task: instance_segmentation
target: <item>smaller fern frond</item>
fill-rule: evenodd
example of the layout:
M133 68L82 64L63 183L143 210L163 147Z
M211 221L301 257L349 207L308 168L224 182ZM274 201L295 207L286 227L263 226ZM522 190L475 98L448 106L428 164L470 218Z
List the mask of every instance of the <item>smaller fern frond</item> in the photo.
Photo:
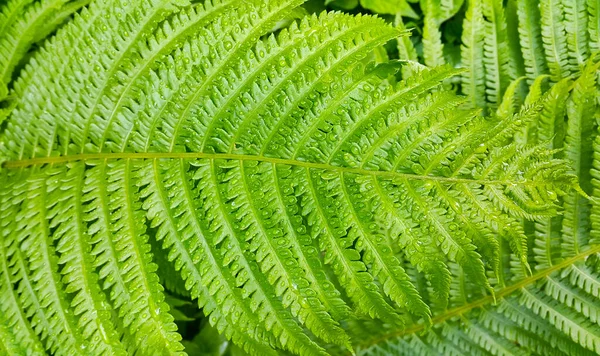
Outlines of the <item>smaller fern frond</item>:
M588 22L588 6L586 0L568 1L564 3L565 23L566 36L570 63L573 68L581 68L586 62L589 56L589 50L588 45L589 41Z
M524 65L529 84L540 75L547 72L547 66L542 39L541 26L541 17L538 2L534 0L526 0L524 1L516 1L518 8L517 12L519 23L519 38L525 64Z
M597 53L600 49L600 5L593 0L587 0L587 8L589 16L588 23L589 39L590 53Z
M442 35L440 30L442 11L440 2L432 0L421 0L421 6L424 12L425 19L424 17L423 37L422 41L423 45L423 50L424 64L431 67L442 65L445 63L443 50Z
M596 135L594 131L594 112L597 105L596 100L598 93L598 87L596 82L597 74L600 63L591 62L586 67L579 78L574 83L572 93L567 103L567 119L565 131L565 159L569 161L571 170L580 177L580 185L583 191L591 195L593 190L590 173L592 166L594 150L593 143ZM590 202L580 194L568 194L564 199L565 211L563 221L562 248L566 250L570 256L581 251L581 246L586 246L590 237Z
M558 329L572 338L572 340L589 349L596 352L600 352L600 328L584 318L575 314L565 306L554 300L548 296L540 294L540 292L523 289L520 302L539 316L547 320Z
M514 53L510 48L504 9L501 2L497 0L483 0L483 7L484 24L486 40L482 42L484 48L483 55L484 65L485 69L486 97L491 106L494 107L500 104L502 96L509 84L518 77L516 64L519 59L514 57Z
M564 11L562 2L558 2L553 0L543 0L540 2L541 22L541 28L542 40L548 68L554 82L557 82L562 79L570 76L572 70L568 57L568 48L566 38L566 32L564 20Z
M24 0L9 0L0 13L0 101L7 96L9 90L8 85L12 80L13 72L24 57L32 44L41 40L58 27L67 17L87 4L90 0L44 0L40 1Z
M399 57L400 60L405 60L416 61L418 60L416 50L409 36L402 36L397 39L398 43L398 47ZM402 17L398 14L395 18L395 25L399 30L403 31L403 32L407 30L403 21Z
M469 99L471 107L484 108L487 106L486 101L486 75L484 61L484 39L485 33L484 28L485 24L483 16L483 9L482 0L469 0L466 14L463 25L462 43L461 50L461 58L462 66L468 70L462 76L462 91Z

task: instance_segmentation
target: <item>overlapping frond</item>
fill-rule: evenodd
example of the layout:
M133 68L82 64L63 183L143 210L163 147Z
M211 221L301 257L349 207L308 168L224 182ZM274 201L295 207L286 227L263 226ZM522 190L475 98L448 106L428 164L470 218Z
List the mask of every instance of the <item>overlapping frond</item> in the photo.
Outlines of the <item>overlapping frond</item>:
M565 269L556 269L554 273L535 276L535 280L527 287L524 283L522 288L512 288L506 298L499 301L494 306L491 300L483 301L480 305L447 313L439 323L423 334L409 332L407 336L381 338L374 345L359 352L358 355L418 354L422 355L451 354L462 355L466 354L483 355L496 354L513 355L594 355L599 352L600 342L600 325L597 318L597 295L587 289L581 279L573 278L572 271L585 270L593 280L599 279L597 254L586 260L581 256L573 261Z
M45 0L41 1L25 0L9 0L2 8L0 15L0 101L4 99L8 93L8 86L11 81L14 70L26 54L32 44L41 40L63 23L67 17L89 2L89 0Z
M495 258L496 276L490 280L495 289L495 297L464 298L464 285L453 275L451 289L457 296L433 315L434 328L422 335L416 333L425 328L425 324L416 324L403 331L371 329L373 336L363 354L526 354L598 354L597 301L598 283L597 255L599 242L597 202L598 172L597 155L598 69L594 55L598 48L598 4L594 1L555 2L551 1L522 1L503 3L469 1L463 25L461 59L465 72L462 77L461 90L469 99L469 107L498 106L496 114L501 117L514 114L523 108L541 105L541 111L531 113L535 118L516 131L515 141L535 145L555 158L568 160L570 172L580 176L580 189L557 199L556 203L563 212L557 216L537 219L535 223L519 220L494 222L507 227L507 235L515 237L528 248L528 261L535 278L531 277L509 247L510 241L500 241L493 245L498 249ZM523 73L516 71L517 75L525 75L530 88L527 97L523 89L523 78L498 86L498 79L511 77L507 73L495 75L512 53L518 65L520 54L524 61ZM502 52L494 52L493 39L506 38ZM495 33L490 32L490 23L496 23ZM510 17L513 10L517 14L517 23ZM495 298L507 297L494 306ZM518 30L518 37L511 33L515 25ZM483 35L487 23L487 36ZM521 53L513 51L520 47Z
M504 282L491 280L495 288L495 296L452 300L447 308L433 315L433 327L422 335L417 332L425 329L427 325L418 323L404 330L377 332L359 354L366 355L380 355L398 352L408 354L481 354L592 355L600 352L600 331L598 302L600 274L598 262L600 253L597 207L598 182L596 145L591 142L599 140L595 115L598 108L598 62L588 61L579 77L574 80L565 79L548 88L548 76L544 75L534 79L522 107L541 105L541 109L534 114L531 123L516 136L516 140L538 145L555 157L567 160L570 171L581 177L579 193L565 195L556 202L564 212L558 217L540 218L533 224L515 221L504 226L514 226L527 245L532 246L527 259L534 274L523 273L518 256L499 245L499 270ZM498 114L514 112L515 96L509 89L498 110Z

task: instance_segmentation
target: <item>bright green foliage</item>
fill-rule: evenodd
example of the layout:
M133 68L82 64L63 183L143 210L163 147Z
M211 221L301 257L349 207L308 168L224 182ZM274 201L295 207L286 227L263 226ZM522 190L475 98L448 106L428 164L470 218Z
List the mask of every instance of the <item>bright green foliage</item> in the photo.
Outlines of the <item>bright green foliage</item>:
M12 81L14 70L25 62L29 48L34 44L41 41L66 21L71 14L87 4L91 0L46 0L42 1L22 0L9 0L0 10L0 125L2 124L15 104L8 95Z
M469 99L471 107L486 107L486 99L485 88L486 82L484 64L484 54L483 41L485 36L484 29L482 2L481 0L471 0L469 4L463 26L463 32L461 53L462 65L466 70L462 77L462 91Z
M531 248L528 259L534 275L529 276L523 271L517 258L508 254L500 258L500 274L504 287L496 289L497 304L491 296L469 300L459 300L433 319L435 326L422 335L417 332L423 328L416 325L406 331L388 332L376 335L359 354L365 355L410 354L485 355L489 354L526 355L594 355L600 352L600 332L598 300L600 296L600 254L597 205L596 200L591 201L580 194L569 193L559 200L564 210L560 216L539 220L532 225L514 226L516 230L526 234ZM528 128L516 137L531 143L538 142L549 149L556 149L554 155L569 160L572 172L579 174L581 188L594 197L598 196L598 163L593 151L598 138L594 114L598 109L598 89L596 81L600 64L592 62L585 66L580 77L574 81L566 79L548 88L548 76L541 76L532 82L525 104L542 100L542 109ZM513 111L516 93L510 87L498 110L498 114Z
M2 106L7 116L0 128L0 341L0 354L110 355L182 355L199 347L178 333L179 313L163 288L195 301L215 330L250 355L376 353L439 354L600 353L599 308L594 305L600 289L597 200L597 163L598 60L591 59L598 28L596 6L584 1L557 7L512 4L506 8L497 0L469 1L462 36L463 71L446 65L441 25L461 12L461 1L424 0L423 56L428 67L417 64L418 55L398 14L396 27L375 16L338 13L304 14L301 0L217 0L191 3L181 0L95 0L77 12L54 34L52 30L84 2L60 2L45 13L45 1L11 2L2 9L8 31L0 32L0 43L11 55L2 65L11 105ZM401 60L381 61L382 46L396 38ZM574 23L547 32L556 12ZM458 74L465 98L450 90ZM28 46L49 36L40 48L25 56ZM545 53L547 65L541 65L535 53ZM553 63L548 55L571 54ZM520 48L528 61L520 67ZM484 117L477 108L490 108ZM521 87L530 83L527 97Z
M548 67L545 56L542 39L542 31L540 9L536 0L525 0L523 1L517 1L518 7L517 13L519 26L518 27L520 43L524 60L526 73L529 83L536 78L541 75L548 72Z
M441 5L438 1L432 0L421 0L421 6L425 9L425 15L423 33L423 49L424 63L429 66L438 66L444 64L443 49L443 45L441 39L441 33L439 29L442 13Z
M89 2L89 0L46 0L42 1L22 0L10 0L1 8L0 16L0 100L4 99L8 92L7 86L11 81L13 71L32 44L43 39L58 26L62 24L68 16Z
M537 76L550 73L553 83L573 75L578 75L591 54L599 49L597 45L598 23L597 2L576 0L570 1L536 0L513 1L503 8L502 1L490 0L470 0L463 26L463 45L462 58L463 66L469 70L464 76L462 90L477 107L496 106L502 97L510 82L525 74L530 85Z

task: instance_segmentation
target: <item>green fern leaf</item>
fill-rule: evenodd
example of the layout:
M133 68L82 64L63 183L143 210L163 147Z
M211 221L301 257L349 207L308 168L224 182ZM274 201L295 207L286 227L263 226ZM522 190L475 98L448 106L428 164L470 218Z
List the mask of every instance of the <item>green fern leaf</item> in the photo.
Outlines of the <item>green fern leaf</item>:
M487 19L484 23L485 33L487 40L483 41L484 53L483 55L486 81L486 96L487 100L493 107L499 105L503 94L510 82L518 77L516 63L519 59L515 58L513 53L511 53L504 10L500 2L496 0L483 0L483 16Z
M597 198L588 199L582 192L555 200L565 209L560 217L540 218L531 225L518 220L511 223L520 238L509 242L513 245L521 241L523 249L532 247L527 259L535 274L530 276L521 267L523 263L518 256L504 248L505 242L498 243L497 280L491 280L495 288L493 295L476 298L471 297L452 299L450 304L432 317L433 328L428 329L425 323L416 323L403 330L385 330L377 333L358 347L361 355L376 355L397 352L409 354L480 354L593 355L599 352L600 325L598 321L597 297L600 289ZM557 158L563 157L571 162L569 170L580 169L581 187L590 194L597 194L597 160L592 151L596 145L590 143L598 138L595 122L598 62L588 61L580 77L573 81L566 78L548 89L544 84L549 76L543 75L535 79L521 111L530 112L533 117L531 123L514 138L519 141L539 144L537 149L550 150L549 154ZM518 107L513 90L522 79L511 84L498 110L498 116L512 115ZM542 106L538 111L530 109Z
M517 12L518 16L519 24L518 30L520 43L525 64L525 69L529 83L536 78L548 71L544 53L540 23L541 17L537 1L531 0L516 1L518 8Z
M546 59L550 73L554 81L558 81L569 76L572 70L571 65L568 60L568 50L566 38L566 33L564 19L564 12L562 3L549 0L540 1L541 22L542 30L542 39L546 55Z
M463 31L461 53L462 66L467 69L465 73L462 77L462 91L469 98L471 107L479 107L483 108L487 106L486 101L486 75L484 63L484 27L485 25L483 17L482 0L472 0L468 2L468 7L463 26Z
M565 130L565 158L570 162L571 168L581 179L581 187L588 195L592 193L590 170L592 166L593 156L593 143L595 139L593 114L597 104L595 100L598 94L598 89L596 83L597 72L600 64L590 63L583 72L580 78L575 82L571 97L567 104L567 114L568 118ZM590 205L589 200L580 195L568 194L565 198L565 210L563 224L563 239L562 247L570 254L576 254L581 250L580 246L584 246L588 244L590 229L589 213Z
M592 0L588 0L587 3L588 15L589 13L588 24L589 38L590 40L589 44L591 53L597 53L600 49L600 5L596 2Z
M491 45L473 41L464 53L476 47L487 54L481 68L472 62L473 76L495 76L484 94L501 108L488 118L464 107L467 100L441 87L461 70L412 66L410 78L396 79L403 62L371 63L371 54L392 39L408 35L375 16L324 13L290 21L301 0L217 0L193 4L163 0L127 1L97 0L81 11L38 50L11 85L15 104L0 132L0 202L0 292L0 344L8 353L26 349L55 354L184 354L184 346L165 297L156 262L170 264L191 299L196 299L211 325L249 354L325 355L362 345L354 332L383 324L380 331L421 329L452 308L504 294L530 275L530 246L521 220L545 221L558 213L557 197L575 197L576 177L569 164L591 160L588 152L566 150L564 162L546 144L513 139L551 106L552 95L533 95L521 110L511 101L518 89L507 81L516 77L499 2L470 10L497 40ZM578 333L573 341L593 350L597 344L596 324L564 325L569 315L551 297L583 311L587 294L548 287L520 295L524 305L566 333ZM474 321L469 329L452 331L451 344L437 328L430 329L426 345L417 335L405 344L407 349L460 354L464 347L476 354L487 348L507 353L516 348L510 339L491 338L486 326ZM593 106L593 65L576 84L571 101ZM589 115L568 103L567 137L576 138L589 123ZM508 88L508 105L498 100ZM597 312L587 308L583 317L592 318ZM591 185L586 180L581 186L590 194ZM584 250L572 249L579 259Z
M565 28L567 36L567 43L569 50L569 60L574 68L583 66L587 60L589 55L588 44L588 14L586 1L569 1L564 4L565 18Z
M439 28L442 21L441 17L442 15L441 3L433 0L423 0L420 5L424 9L425 15L423 31L423 49L424 63L431 67L439 66L444 64L443 45L441 37L442 36Z
M10 0L2 9L0 16L0 102L8 95L8 85L11 81L14 69L20 63L32 44L41 40L58 27L70 15L89 2L89 0L49 0L38 2L30 0Z

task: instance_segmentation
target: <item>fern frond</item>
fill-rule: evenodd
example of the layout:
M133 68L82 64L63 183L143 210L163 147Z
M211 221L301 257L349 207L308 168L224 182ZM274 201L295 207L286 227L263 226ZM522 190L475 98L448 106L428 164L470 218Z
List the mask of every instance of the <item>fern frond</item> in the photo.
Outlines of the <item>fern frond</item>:
M17 271L11 265L8 257L15 248L16 243L9 243L9 236L14 228L15 221L11 218L16 212L16 206L10 203L10 196L9 185L0 191L0 201L2 208L0 208L0 220L2 223L0 226L0 261L1 265L0 274L1 281L0 286L0 296L1 300L0 307L3 322L2 329L3 334L2 339L5 354L21 354L30 353L36 355L44 355L44 350L43 345L36 336L32 326L24 309L21 303L19 292L12 288L14 281L22 278Z
M399 57L400 60L404 60L417 61L417 54L414 46L409 36L402 36L397 39L398 43L398 47ZM407 30L400 14L397 14L395 18L395 25L399 30L403 31Z
M505 92L503 96L502 100L499 104L496 110L496 115L500 117L505 117L514 115L518 111L522 104L521 99L518 94L519 89L525 77L520 77L510 83ZM527 98L529 102L527 103L530 105L534 104L540 98L531 98L532 89ZM519 142L525 143L528 141L520 141ZM517 142L520 139L516 138Z
M561 304L555 301L548 296L525 289L522 292L521 303L531 309L534 313L547 320L558 329L570 336L572 340L587 348L592 351L600 352L600 327L594 325L583 317L578 315Z
M28 315L35 315L33 327L49 351L58 354L83 354L90 345L78 327L77 320L69 308L69 298L59 272L59 257L52 243L47 210L45 201L47 190L44 174L38 174L28 179L26 175L18 177L22 180L19 184L11 186L12 200L13 204L19 204L21 200L25 203L17 213L18 218L16 227L6 239L19 246L13 250L15 255L9 256L17 260L13 264L15 270L14 274L23 279L15 281L25 289L21 293L23 307Z
M569 335L566 335L544 321L538 318L534 312L526 307L517 303L516 298L503 301L499 309L503 313L514 322L521 326L518 334L514 335L508 339L519 340L520 334L530 331L534 334L528 339L532 344L531 350L543 347L545 352L560 354L592 355L593 352L584 348L580 344L572 342ZM554 351L549 351L545 345L549 345Z
M67 172L57 170L45 172L50 182L47 189L48 198L51 202L48 207L49 228L53 230L53 238L56 242L56 251L60 256L58 262L61 266L60 272L67 292L73 294L71 305L78 320L78 328L83 331L83 336L90 341L89 352L99 354L104 353L118 355L126 354L125 349L118 339L118 335L112 322L111 315L112 310L98 284L98 276L95 272L91 252L90 237L85 230L83 217L84 213L81 196L83 189L83 170L81 165L76 165Z
M483 9L482 0L468 0L468 7L463 26L461 53L462 66L468 70L462 76L462 92L469 98L471 107L486 107L486 75L484 61L484 38L485 34L484 30L485 24L483 16Z
M596 83L597 73L600 64L589 63L578 80L574 84L572 94L567 104L567 119L565 131L565 158L569 161L571 168L580 178L580 186L588 195L592 193L590 170L592 166L593 156L593 143L597 135L594 131L594 112L597 105L595 99L598 94L598 87ZM567 194L564 199L565 211L563 221L562 248L566 250L569 255L576 254L581 250L580 246L588 245L590 230L590 202L580 194Z
M568 1L564 3L565 21L565 27L567 38L567 43L569 51L569 61L574 68L582 67L586 62L589 56L588 41L589 34L588 29L588 16L587 1L584 0Z
M397 42L398 56L400 60L418 62L418 56L414 45L409 35L405 36L401 36L397 38ZM404 31L406 30L402 17L400 13L395 16L394 24L399 30ZM406 78L412 75L414 71L410 67L410 65L404 65L401 70L402 76Z
M594 270L587 265L580 264L578 265L574 265L567 269L563 273L563 277L568 277L572 285L577 285L586 292L594 297L598 297L600 294L600 281L599 276L597 276Z
M552 0L541 0L540 3L542 40L546 56L547 65L553 81L557 82L562 79L568 77L572 72L572 68L568 58L568 51L565 28L563 3Z
M481 99L476 107L497 106L508 85L519 76L526 75L529 86L541 75L550 74L553 82L580 75L586 63L597 50L598 6L595 2L579 0L566 2L558 2L550 0L534 1L510 1L506 3L490 1L470 1L463 23L461 59L463 67L470 68L470 76L464 78L461 88L464 93L472 97L476 87L485 85L485 99ZM483 70L481 64L474 63L474 59L485 62ZM483 45L483 56L480 50Z
M196 216L189 216L189 212L194 210L189 205L196 206L196 200L212 198L200 189L192 191L189 186L182 186L181 177L189 174L187 164L183 162L166 162L161 165L155 161L151 177L155 176L157 189L164 189L161 182L167 182L167 186L171 187L171 192L162 192L169 195L168 200L163 198L156 202L162 204L166 201L173 202L171 207L163 207L160 211L171 219L171 224L186 227L183 231L163 235L169 239L177 238L182 242L175 242L183 246L176 248L170 246L174 242L166 241L165 247L182 254L190 254L187 259L203 261L201 265L190 268L191 272L204 274L194 279L187 279L188 272L183 273L187 283L196 283L206 281L212 283L205 286L210 294L222 302L215 303L229 305L223 312L229 316L228 323L218 327L240 327L237 337L243 338L247 333L256 335L259 343L268 333L260 328L263 324L277 335L281 333L282 345L286 346L285 340L295 349L299 349L303 346L316 352L320 352L318 347L302 336L302 331L295 323L291 314L288 314L274 294L274 290L267 288L257 280L256 271L257 265L252 261L244 261L244 253L240 245L244 246L246 242L235 241L223 230L232 227L222 226L204 226L204 215ZM318 335L332 341L336 341L335 336L337 326L331 320L330 330L319 325L319 316L311 315L311 310L301 309L303 313L302 317L318 330L332 333ZM199 187L210 188L214 184L209 181L213 179L209 175L205 181L199 183ZM223 214L215 209L220 204L216 202L215 206L204 213L208 215ZM225 274L217 267L230 265L231 272ZM225 250L225 246L236 247L237 253ZM288 294L287 298L298 304L298 299ZM252 297L251 307L243 298ZM161 171L168 175L166 179L158 175ZM219 313L213 313L210 318L217 318ZM198 168L210 172L211 167ZM203 239L194 239L197 235L206 237ZM204 162L191 163L196 167ZM244 290L236 289L242 285L246 286ZM207 260L205 256L211 256L214 260ZM287 278L280 275L272 278ZM213 235L213 231L220 231L217 235ZM276 251L281 252L285 245ZM336 340L343 340L343 335ZM161 226L166 225L158 220ZM223 243L223 247L215 248ZM244 281L244 274L248 280ZM173 223L176 217L177 224Z
M588 21L588 25L589 37L590 41L589 44L591 53L597 53L600 49L600 5L596 2L592 0L587 0L587 8L589 16Z
M592 323L599 323L600 310L596 304L596 299L592 296L582 290L573 288L574 287L564 281L560 281L553 278L549 277L546 286L546 293L561 303L573 308L588 318L589 318Z
M534 125L534 138L529 137L540 143L546 142L549 149L559 150L564 147L566 105L568 97L572 84L569 80L562 80L551 88L548 94L550 99L545 103L538 121ZM543 270L553 265L560 257L560 248L563 216L558 216L547 219L543 219L535 223L535 237L534 258L536 261L536 269ZM554 155L561 158L563 152L559 151Z
M541 27L540 23L541 19L540 11L537 0L526 0L522 1L516 1L518 8L517 12L519 24L518 29L520 43L525 64L524 68L528 79L529 85L537 77L547 72L547 66L542 39Z
M440 86L461 71L447 67L417 68L401 82L395 78L402 62L370 63L372 53L390 40L407 34L376 17L324 13L281 24L302 1L298 0L207 1L200 4L154 0L139 3L116 0L93 2L37 51L14 85L15 105L0 136L2 220L0 291L10 291L0 312L9 321L0 323L0 337L13 332L5 327L13 323L24 326L4 348L36 345L54 354L184 354L184 347L165 298L152 253L160 254L179 273L186 289L216 329L251 354L326 355L335 348L353 350L357 342L349 325L367 331L375 320L386 330L426 326L441 313L488 297L529 278L529 242L520 220L540 221L558 213L557 197L571 193L576 177L546 144L520 142L512 138L538 117L552 96L534 94L520 111L512 101L489 119L463 107L466 101ZM474 10L480 21L472 36L484 28L496 37L495 43L474 42L468 45L488 54L481 67L472 62L473 75L495 75L487 94L498 104L516 70L509 50L501 3L488 1ZM425 339L415 335L404 347L459 355L465 349L477 353L488 347L504 353L515 349L509 340L490 338L500 333L470 319L470 329L433 328ZM566 316L545 300L556 297L591 317L596 311L584 309L585 294L547 289L543 308L527 299L532 311L561 324ZM574 341L596 347L596 326L585 325ZM574 103L589 98L588 77L573 96ZM588 118L573 111L574 124ZM62 61L65 49L79 55ZM506 96L516 96L516 83ZM457 9L439 6L440 13Z
M511 296L494 305L487 306L483 299L458 308L440 316L438 320L443 323L429 330L422 336L415 334L416 328L404 332L407 336L395 338L388 336L377 340L375 345L358 352L362 355L376 355L385 350L402 349L407 353L417 353L425 355L433 355L439 352L419 347L413 340L426 340L429 345L444 345L445 354L450 349L457 354L489 354L489 349L501 354L565 354L592 355L598 353L598 337L600 333L594 307L593 297L584 290L584 286L564 274L555 273L560 270L567 271L579 268L588 269L590 264L580 260L600 250L597 246L595 249L549 269L550 273L544 272L529 278L531 282L519 283L498 292L499 297L506 293ZM453 317L461 314L461 319ZM520 347L513 348L516 342ZM488 303L493 300L487 297ZM597 270L594 274L598 277ZM471 309L479 307L483 309Z
M165 303L162 288L155 273L156 265L151 262L150 247L147 242L148 237L145 233L146 227L144 223L145 214L137 197L139 193L137 188L130 181L138 168L128 161L107 164L105 181L110 219L110 234L116 250L115 260L107 262L117 265L119 274L111 277L122 279L123 290L118 289L118 284L112 285L111 296L115 303L123 320L124 326L129 328L131 333L134 337L137 348L143 353L149 353L157 351L161 353L176 353L182 349L179 341L181 337L175 332L176 327ZM107 280L110 284L111 275L107 275Z
M70 15L89 2L89 0L44 0L40 1L24 0L9 0L0 13L0 100L4 99L8 93L8 85L11 81L14 70L26 54L32 44L41 40L54 30Z
M507 313L500 313L495 310L484 310L479 316L477 321L481 329L486 329L492 331L495 336L506 343L519 345L518 349L511 348L511 351L516 354L525 354L529 352L534 354L555 355L560 355L561 351L556 348L552 343L556 343L557 338L560 342L569 345L569 340L562 338L556 333L552 334L550 329L536 329L536 326L545 326L541 323L536 325L524 325L519 322L514 321L515 314ZM522 313L527 313L527 310L517 310ZM507 308L514 307L514 305L504 307ZM544 332L551 334L544 336ZM555 341L550 341L553 336ZM504 301L502 302L508 304L508 302Z
M431 0L424 0L420 2L425 16L424 20L423 35L423 50L424 64L431 67L439 66L444 64L443 45L441 37L442 36L439 27L442 21L441 17L442 15L441 3L439 1Z
M502 96L509 84L511 82L518 77L516 63L519 59L514 57L514 53L511 53L504 10L502 3L496 0L483 0L483 9L485 36L486 40L483 43L484 52L483 55L486 82L486 97L488 102L494 107L500 104Z
M537 219L532 226L516 219L507 224L519 237L510 240L511 252L505 250L503 241L497 242L496 279L489 279L495 287L494 296L484 296L477 299L459 298L451 301L448 307L432 316L433 327L422 336L417 336L418 332L427 328L427 324L416 323L400 331L383 331L365 340L364 345L373 345L360 350L359 355L383 354L397 350L409 354L435 355L441 352L452 354L487 354L492 351L501 354L571 354L592 355L598 352L599 329L597 300L600 277L598 265L597 200L568 194L561 198L558 193L552 204L563 209L563 216ZM500 140L512 140L515 134L527 128L526 133L513 139L535 145L520 151L519 157L523 157L537 150L557 159L569 159L570 171L581 169L577 174L584 179L579 184L589 194L596 194L597 182L597 164L591 140L597 140L594 115L597 109L597 63L589 61L577 80L564 79L548 89L543 85L548 77L544 75L535 79L520 112L522 120L512 119L513 127ZM509 117L519 107L512 92L519 82L513 82L498 110L499 117ZM534 272L530 277L522 267L523 263L515 252L520 248L524 251L532 247L527 258ZM491 151L488 158L496 162L509 162L504 159L493 159L494 155L508 154L510 147L500 151ZM534 196L545 194L555 196L553 191L540 190L529 193ZM494 142L493 138L488 136L483 142ZM535 168L524 168L522 172L535 171ZM513 203L523 195L518 191ZM466 289L472 296L477 295L472 289ZM491 211L489 206L482 206L487 212ZM518 349L512 348L515 343L519 345ZM453 272L453 284L457 280ZM462 159L469 163L468 156Z

